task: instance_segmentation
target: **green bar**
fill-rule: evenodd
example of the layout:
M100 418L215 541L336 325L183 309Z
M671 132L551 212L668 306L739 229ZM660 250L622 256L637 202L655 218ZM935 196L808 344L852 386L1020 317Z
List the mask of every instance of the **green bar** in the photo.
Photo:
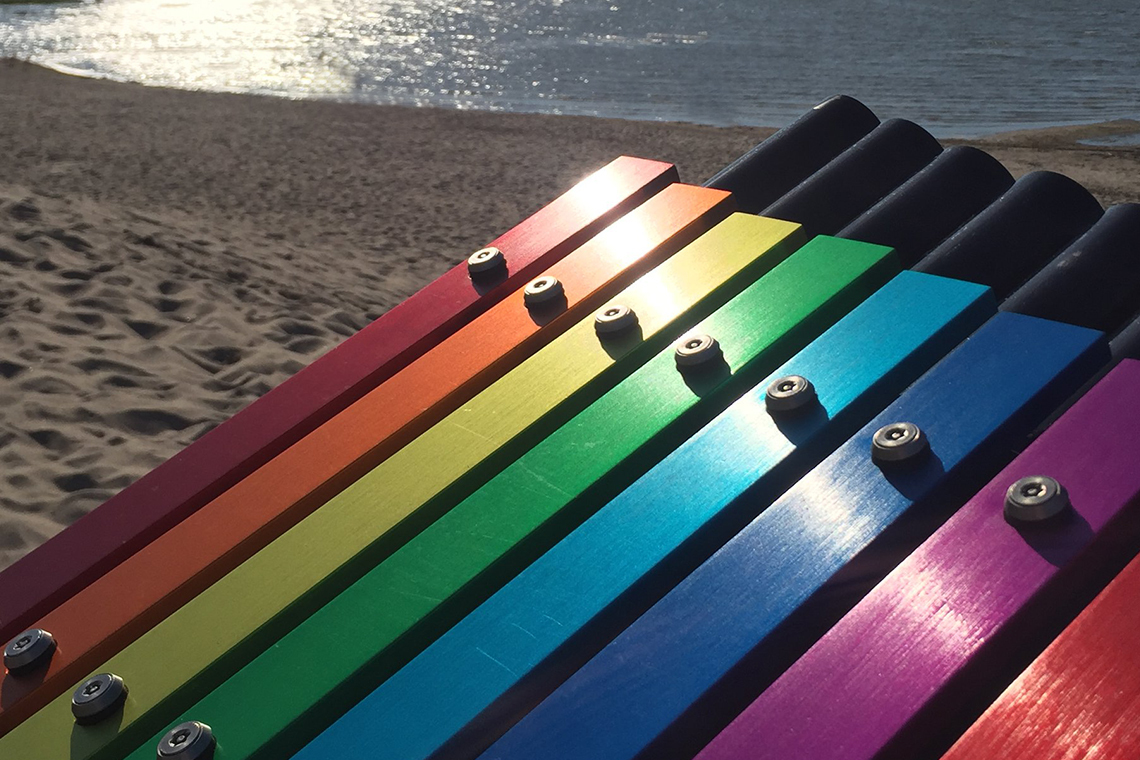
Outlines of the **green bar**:
M803 240L798 224L735 213L634 283L613 300L635 310L641 334L600 342L590 317L575 326L309 516L105 663L96 671L120 674L130 690L121 715L90 726L73 725L69 693L59 697L0 740L0 757L53 760L121 757L251 660L504 467L675 339L686 327L702 319L786 258Z
M195 719L211 725L220 741L214 760L249 760L255 757L286 757L307 742L541 552L638 477L730 403L870 295L898 270L894 255L885 247L819 236L692 330L718 338L726 361L722 370L682 376L669 347L531 450L169 725ZM130 758L150 759L164 729Z

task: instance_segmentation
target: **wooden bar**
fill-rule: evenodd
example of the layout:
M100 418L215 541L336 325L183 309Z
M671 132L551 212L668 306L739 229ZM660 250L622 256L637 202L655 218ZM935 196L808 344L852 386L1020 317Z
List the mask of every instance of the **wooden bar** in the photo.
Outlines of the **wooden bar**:
M999 698L944 756L944 760L969 760L999 756L1003 760L1071 760L1078 757L1099 760L1135 760L1140 749L1140 648L1135 644L1140 625L1140 559L1135 559Z
M427 429L648 270L730 214L731 198L724 192L674 183L545 271L563 284L564 298L529 308L522 293L512 294L464 326L428 352L38 621L36 626L52 633L59 647L48 666L33 677L6 674L0 682L0 736L282 533Z
M843 420L844 407L867 392L859 360L836 358L843 370L829 373L806 367L827 413L807 414L795 422L775 421L763 407L763 394L752 393L584 523L360 703L295 757L310 760L335 757L462 758L475 756L602 647L798 477L804 466L820 461L835 442L826 419ZM865 463L869 437L888 415L918 416L940 438L938 453L949 472L970 453L999 451L1031 427L1031 419L1097 363L1094 332L1012 315L998 316L910 388L871 429L859 434L756 520L763 526L772 520L795 520L803 510L826 511L832 507L825 484L835 477L885 510L906 508L914 502L934 507L947 473L932 468L894 486ZM543 747L529 758L579 752L586 757L603 757L614 735L638 727L629 707L615 709L587 732L573 734L546 725L547 732L525 734ZM981 387L1002 386L965 423L953 402L967 394L965 382L979 361L997 369L1017 366L1016 382L992 379ZM705 598L686 622L688 626L748 604L748 596L718 603L726 591L704 587ZM803 556L792 547L778 542L747 553L748 566L767 569ZM1028 361L1005 350L1027 334L1050 337L1049 347ZM601 699L643 671L636 656L620 678L595 694ZM764 589L778 588L799 576L766 577ZM728 652L706 641L698 661ZM384 736L382 747L368 746L363 737L371 732ZM810 461L792 459L792 452L815 449ZM796 537L803 545L827 532L827 523L816 534ZM893 395L871 393L871 410ZM779 598L794 605L799 597L792 588ZM844 434L871 415L844 422ZM654 710L668 703L669 690L663 689ZM858 525L846 533L854 543L861 536ZM811 558L831 556L811 544ZM543 737L567 739L558 748Z
M680 335L784 259L802 242L798 225L736 213L627 288L614 301L630 307L638 317L639 333L617 341L600 342L591 319L579 323L310 515L100 667L124 677L131 692L117 720L73 728L69 694L56 699L0 740L0 751L22 757L56 757L69 752L72 760L118 753L132 748L355 580L571 416L592 402Z
M991 320L834 453L788 491L565 682L486 752L484 758L607 759L691 756L736 714L730 706L750 699L859 598L861 586L883 576L893 563L892 557L919 535L927 535L939 517L960 504L956 491L985 481L993 471L985 469L1099 366L1106 348L1099 332L1004 312ZM913 460L880 464L872 459L872 442L880 428L902 422L916 424L929 447ZM825 700L833 693L829 681L820 679L812 685ZM809 752L779 756L813 758L831 755ZM491 653L511 667L510 653ZM863 566L854 560L873 553L873 561ZM305 760L334 756L311 754ZM340 747L336 756L352 757Z
M290 755L431 641L566 532L636 478L738 396L870 294L880 310L898 310L898 301L908 296L925 302L916 324L900 328L895 355L922 350L927 343L952 344L985 318L992 306L980 287L921 276L913 288L892 288L894 300L873 292L897 266L884 247L817 237L689 332L714 336L722 346L725 363L700 374L679 373L673 349L667 349L552 434L211 693L172 722L203 720L225 741L219 760ZM340 642L335 655L317 662L310 656L314 646L332 637ZM278 673L292 673L292 689L272 688ZM144 743L134 756L146 758L160 737ZM832 350L850 348L834 339Z
M590 176L490 244L505 253L508 275L475 284L463 262L227 421L14 564L0 572L0 641L5 641L215 497L379 383L418 357L459 327L511 293L624 214L678 178L673 165L623 156Z
M913 553L701 753L700 759L826 757L836 760L937 757L938 741L972 706L978 690L1037 637L1038 630L1059 618L1102 569L1135 554L1140 531L1140 468L1135 467L1140 446L1140 362L1126 362L1112 371ZM1032 487L1021 479L1043 475L1054 479L1068 494L1052 498L1061 511L1050 517L1035 513L1031 522L1010 514L1008 489ZM1086 700L1069 707L1079 714L1114 696L1106 684L1098 684ZM1077 753L1067 745L1064 757L1099 757L1100 726L1093 724L1084 741L1094 744L1091 754ZM1034 704L1034 723L1040 731L1049 715ZM1088 677L1080 651L1068 665ZM996 752L968 756L1008 758L1007 741ZM1080 697L1062 690L1063 701Z

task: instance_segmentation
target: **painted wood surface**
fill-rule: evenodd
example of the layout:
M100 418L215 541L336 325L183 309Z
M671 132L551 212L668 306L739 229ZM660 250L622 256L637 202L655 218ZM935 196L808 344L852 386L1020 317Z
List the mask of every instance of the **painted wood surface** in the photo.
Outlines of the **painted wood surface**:
M614 499L401 670L296 756L308 760L335 757L471 757L492 741L764 507L894 397L899 388L890 337L898 327L884 325L881 313L869 323L857 311L835 328L851 350L838 352L822 338L773 374L801 373L815 382L821 408L794 421L776 420L764 409L764 383ZM930 397L964 373L977 356L1002 345L1003 326L992 326L928 374L905 398L951 424L951 413ZM1026 374L1020 400L1015 390L981 413L977 428L956 435L959 454L995 430L1011 434L1005 418L1024 405L1032 390L1049 383L1053 371L1073 360L1073 344ZM578 736L586 756L601 734L591 731L590 738ZM364 726L385 739L370 746L362 739ZM907 308L915 301L885 292ZM936 361L937 356L924 356L918 366Z
M677 178L674 166L660 162L622 156L595 173L491 243L505 252L510 276L490 288L476 289L463 262L227 421L8 568L0 573L0 641L5 641L229 487L386 378L398 371L459 327L500 300Z
M1135 640L1140 627L1140 559L1134 559L1013 684L1009 687L945 755L943 760L969 760L992 757L1007 760L1135 760L1140 754L1140 649Z
M1104 567L1118 567L1136 551L1140 528L1140 468L1135 467L1140 445L1140 362L1129 362L1114 369L901 564L698 756L703 760L806 757L835 759L937 757L938 738L971 708L976 693L988 679L997 679L1011 656L1024 655L1042 628L1061 618ZM1032 524L1014 522L1003 514L1007 490L1021 478L1038 475L1053 477L1067 490L1072 508L1057 518ZM1100 685L1077 710L1094 708L1108 685ZM971 757L1010 757L1005 747ZM1034 723L1040 729L1049 715L1037 712ZM1082 758L1069 747L1064 756Z
M97 669L114 672L126 679L130 692L120 720L73 729L69 693L57 698L0 740L0 752L26 758L109 757L130 749L370 569L376 563L678 337L688 327L707 316L785 258L803 242L798 225L736 213L617 295L613 301L630 306L638 316L639 332L618 341L599 342L592 319L582 321L314 512Z
M618 758L691 756L736 714L731 705L744 704L857 601L863 586L882 578L916 535L928 535L944 513L960 504L958 490L983 483L1001 463L1004 452L1099 366L1106 349L1100 332L1013 314L998 314L753 521L572 676L483 755L487 759L521 758L614 760ZM930 451L920 460L894 467L877 465L871 458L871 438L880 427L902 421L914 422L927 436ZM834 691L822 679L812 685L824 700ZM810 752L780 757L828 757Z
M38 621L36 626L52 633L59 646L47 669L31 677L6 674L0 682L0 736L24 719L298 521L391 455L624 287L729 215L732 201L726 192L678 184L669 186L544 272L563 283L565 297L532 309L525 306L522 292L513 293L370 392Z
M817 237L689 332L714 335L723 349L725 362L704 372L681 374L670 347L536 446L202 700L171 721L202 720L224 739L215 760L287 755L296 750L496 588L534 556L642 473L728 404L869 295L885 310L908 296L926 301L920 319L903 329L894 349L897 354L918 351L929 343L951 344L983 319L990 305L980 287L934 278L919 278L912 288L893 288L895 299L871 295L898 266L884 247ZM314 662L312 649L332 637L341 642L334 655ZM292 689L272 688L281 672L291 673ZM149 757L158 736L144 744L132 757ZM833 339L834 351L851 348Z

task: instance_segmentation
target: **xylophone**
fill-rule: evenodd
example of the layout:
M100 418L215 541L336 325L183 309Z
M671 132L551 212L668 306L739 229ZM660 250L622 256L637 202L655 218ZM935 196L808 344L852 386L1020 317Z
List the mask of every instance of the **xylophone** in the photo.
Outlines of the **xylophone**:
M878 118L853 98L827 100L698 187L678 183L669 163L620 157L0 575L0 626L9 639L0 689L0 757L39 760L453 758L808 758L1135 757L1140 754L1140 671L1131 644L1140 542L1140 318L1140 204L1103 209L1077 182L1042 170L1015 180L991 157L971 147L943 148L915 123Z

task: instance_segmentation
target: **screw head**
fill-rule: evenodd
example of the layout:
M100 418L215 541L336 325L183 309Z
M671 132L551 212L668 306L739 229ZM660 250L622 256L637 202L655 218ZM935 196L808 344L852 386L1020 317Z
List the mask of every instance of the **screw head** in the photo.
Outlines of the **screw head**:
M524 289L524 303L528 306L533 306L545 303L560 297L564 293L562 283L555 277L547 275L538 278L529 283Z
M11 674L18 675L31 671L47 663L56 649L56 643L53 636L46 630L36 628L25 631L14 638L5 646L3 657L5 666Z
M789 375L777 379L768 386L765 397L767 409L773 412L788 412L802 408L816 400L816 392L813 384L805 378L799 375Z
M500 249L493 247L486 247L476 251L469 256L467 260L468 268L470 274L477 274L490 271L505 266L506 262L505 256Z
M682 368L700 365L719 358L723 355L718 342L712 337L706 334L694 334L680 340L675 346L675 359L678 366Z
M84 725L99 722L117 711L125 701L128 690L122 678L112 673L102 673L91 677L81 684L75 691L72 698L72 711L77 723Z
M912 459L926 452L929 446L926 436L917 425L909 422L897 422L881 427L874 435L872 441L872 459L879 463L893 463Z
M1071 506L1067 490L1056 480L1047 476L1030 476L1018 480L1009 487L1006 493L1004 513L1009 519L1021 522L1038 522L1052 518Z
M595 318L595 329L598 334L611 334L623 331L638 323L637 317L633 310L626 306L618 304L611 304L597 312Z
M158 744L156 758L162 760L169 758L179 758L179 760L207 760L213 756L216 743L211 727L198 721L188 721L175 726L166 733Z

